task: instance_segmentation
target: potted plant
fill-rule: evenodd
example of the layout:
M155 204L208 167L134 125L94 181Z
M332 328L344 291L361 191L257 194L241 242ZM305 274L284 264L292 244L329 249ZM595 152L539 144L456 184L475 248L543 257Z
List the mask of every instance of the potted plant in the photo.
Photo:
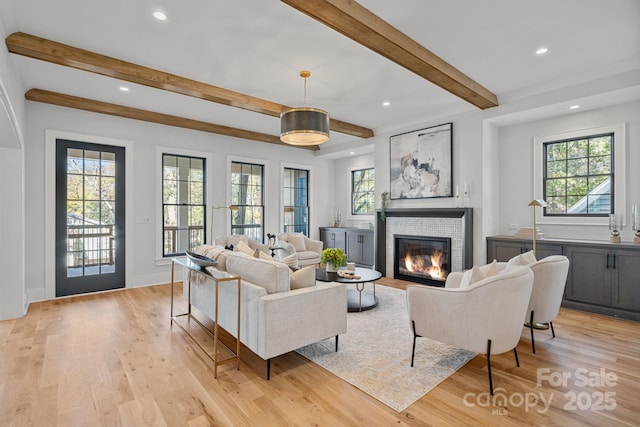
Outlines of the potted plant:
M326 272L335 272L340 267L346 265L346 255L341 249L337 248L328 248L323 250L320 262L326 264Z

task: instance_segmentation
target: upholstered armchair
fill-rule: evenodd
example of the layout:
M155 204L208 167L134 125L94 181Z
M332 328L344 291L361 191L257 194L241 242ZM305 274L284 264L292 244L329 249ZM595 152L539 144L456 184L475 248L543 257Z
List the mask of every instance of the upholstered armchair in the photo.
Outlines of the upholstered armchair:
M285 232L277 235L277 247L285 248L276 252L276 256L283 258L296 252L299 267L302 267L319 263L323 248L323 241L313 240L301 233L291 233Z
M490 392L493 394L493 388L490 358L492 354L500 354L513 349L517 367L519 363L516 348L522 334L522 323L525 319L533 282L533 273L527 266L517 266L504 271L500 274L484 278L465 287L443 288L418 285L408 285L406 294L410 325L414 335L411 362L412 367L414 361L416 338L425 337L473 352L486 354Z
M530 329L531 335L532 352L535 353L534 329L535 324L548 323L553 336L555 339L555 332L553 328L553 321L558 314L564 293L570 262L566 256L558 255L553 255L544 258L529 265L534 275L533 287L527 311L527 325Z

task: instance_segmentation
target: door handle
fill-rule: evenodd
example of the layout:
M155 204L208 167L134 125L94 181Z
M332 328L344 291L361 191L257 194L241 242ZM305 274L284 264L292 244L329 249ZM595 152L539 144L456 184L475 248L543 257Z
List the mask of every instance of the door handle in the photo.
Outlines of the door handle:
M613 254L613 269L616 269L616 254Z
M610 256L608 253L606 256L606 269L609 269L609 260Z

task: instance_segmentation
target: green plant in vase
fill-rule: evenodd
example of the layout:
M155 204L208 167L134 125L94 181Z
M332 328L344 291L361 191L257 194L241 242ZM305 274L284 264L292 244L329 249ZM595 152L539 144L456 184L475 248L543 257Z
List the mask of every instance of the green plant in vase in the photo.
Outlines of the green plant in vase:
M346 265L346 255L341 249L337 248L328 248L323 250L321 257L320 262L326 264L326 271L331 272L335 272L340 267Z

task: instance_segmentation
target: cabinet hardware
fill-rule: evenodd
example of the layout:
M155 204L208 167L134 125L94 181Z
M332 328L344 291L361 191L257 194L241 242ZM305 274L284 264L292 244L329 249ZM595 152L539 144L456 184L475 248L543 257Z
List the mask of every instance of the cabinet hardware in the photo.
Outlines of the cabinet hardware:
M610 268L609 264L609 260L610 256L608 253L606 256L606 269L609 269Z
M616 269L616 254L613 254L613 269Z

